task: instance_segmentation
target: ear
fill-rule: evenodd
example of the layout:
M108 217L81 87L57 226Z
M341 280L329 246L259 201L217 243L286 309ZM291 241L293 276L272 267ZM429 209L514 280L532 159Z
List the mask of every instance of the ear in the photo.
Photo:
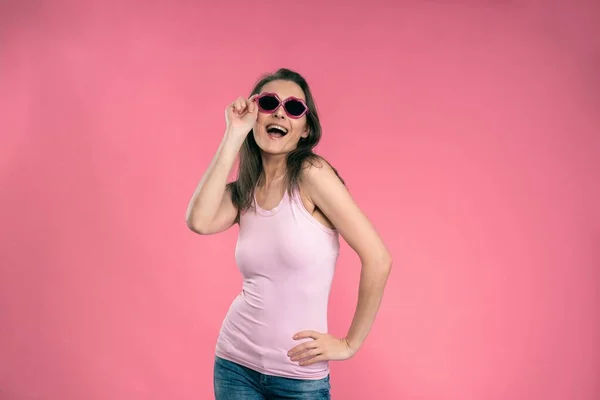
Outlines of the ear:
M302 134L301 133L301 137L305 139L309 136L310 132L310 128L307 126L306 126Z

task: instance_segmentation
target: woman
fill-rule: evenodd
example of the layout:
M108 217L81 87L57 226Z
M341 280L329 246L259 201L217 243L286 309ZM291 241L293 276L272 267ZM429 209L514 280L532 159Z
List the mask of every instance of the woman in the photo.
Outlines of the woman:
M226 131L217 152L194 193L188 207L186 219L190 230L205 235L216 234L239 222L239 235L235 253L238 266L244 278L243 289L233 302L222 325L216 348L214 386L216 399L330 399L329 361L349 359L358 351L365 340L378 310L392 263L390 255L373 227L357 206L334 168L312 151L321 138L321 128L315 104L308 85L304 78L294 71L281 69L259 80L249 98L239 97L226 110ZM327 303L335 265L339 251L339 234L359 254L362 268L356 312L346 337L338 338L327 333ZM227 179L239 152L240 159L237 180L227 185Z

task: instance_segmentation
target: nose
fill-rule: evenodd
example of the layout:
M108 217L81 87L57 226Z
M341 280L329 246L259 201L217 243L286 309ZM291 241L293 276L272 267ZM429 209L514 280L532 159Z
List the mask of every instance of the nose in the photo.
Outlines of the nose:
M285 117L285 112L283 106L284 105L280 105L275 111L273 114L274 117L280 119L284 119Z

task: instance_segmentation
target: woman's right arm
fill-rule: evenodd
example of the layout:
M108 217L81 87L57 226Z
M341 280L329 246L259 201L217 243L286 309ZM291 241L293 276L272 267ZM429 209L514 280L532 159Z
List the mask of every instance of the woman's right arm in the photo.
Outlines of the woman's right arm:
M257 117L257 106L250 100L240 97L229 106L226 111L227 129L216 153L196 188L188 205L186 216L187 226L193 231L199 234L208 235L224 231L233 225L237 217L238 211L231 198L231 193L226 189L227 179L240 149L248 133L252 129Z
M242 143L238 137L226 133L216 153L193 194L188 206L186 216L186 223L191 230L199 234L207 235L224 231L233 225L237 216L237 209L232 202L230 192L226 189L227 179L232 168Z

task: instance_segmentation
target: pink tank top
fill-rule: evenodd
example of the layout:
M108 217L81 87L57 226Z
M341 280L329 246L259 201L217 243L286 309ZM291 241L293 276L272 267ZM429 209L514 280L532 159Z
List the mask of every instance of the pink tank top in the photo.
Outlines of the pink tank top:
M264 374L300 379L322 379L329 374L329 366L326 361L306 366L300 366L288 358L287 352L295 346L309 339L297 340L291 339L295 333L305 330L328 332L327 314L329 293L339 252L339 233L321 224L306 210L296 188L291 197L286 192L278 205L270 210L263 209L254 201L255 208L243 213L240 218L240 229L235 254L237 265L243 276L242 291L234 300L222 324L216 348L216 355Z

